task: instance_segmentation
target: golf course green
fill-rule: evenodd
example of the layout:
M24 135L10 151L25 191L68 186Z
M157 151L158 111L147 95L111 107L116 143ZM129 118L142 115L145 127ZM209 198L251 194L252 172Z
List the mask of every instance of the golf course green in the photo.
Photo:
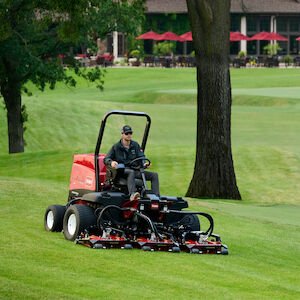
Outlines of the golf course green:
M25 133L26 146L25 153L8 155L6 110L0 108L0 231L2 236L0 246L0 299L225 299L300 299L299 271L300 249L300 68L275 69L255 68L231 70L233 102L232 109L232 145L235 170L242 201L218 199L188 199L191 209L210 213L215 219L215 231L229 247L229 256L194 255L183 253L144 252L137 250L91 250L65 240L62 233L50 233L45 231L43 225L44 211L49 204L66 204L73 153L93 153L102 116L112 109L146 111L153 119L145 155L152 160L152 170L159 172L162 195L185 196L194 169L196 136L196 69L128 68L108 68L105 77L104 92L98 91L95 86L78 78L77 88L71 88L59 83L55 90L38 91L32 84L27 84L34 96L22 96L29 116ZM119 117L108 122L101 151L106 152L114 142L119 139L121 126L128 123L134 128L134 138L140 142L144 123L127 117Z

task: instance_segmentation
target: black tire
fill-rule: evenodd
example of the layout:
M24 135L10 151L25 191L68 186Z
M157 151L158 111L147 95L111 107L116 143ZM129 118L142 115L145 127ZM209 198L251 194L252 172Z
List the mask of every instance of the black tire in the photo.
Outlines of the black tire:
M171 224L175 224L178 226L182 225L187 226L188 226L191 231L200 231L200 221L197 215L195 214L179 214L173 213L175 214L171 214L167 220L168 223Z
M174 246L175 247L171 247L173 248L171 249L173 253L180 253L181 250L180 247Z
M63 221L63 229L64 235L67 240L73 241L78 237L80 233L84 232L85 229L89 229L92 226L96 225L96 218L93 209L85 205L81 205L75 204L76 205L71 205L66 211Z
M63 220L66 209L66 207L61 205L51 205L46 209L44 217L44 227L46 231L54 232L58 232L62 231L63 227Z
M200 231L200 221L197 215L195 214L191 214L190 216L189 214L190 221L189 219L189 223L188 223L192 231Z
M190 251L191 254L200 254L200 250L196 248L192 248Z
M144 251L151 251L151 247L149 246L143 246L141 249Z
M222 255L228 255L229 253L228 249L226 248L228 247L222 247L221 252Z

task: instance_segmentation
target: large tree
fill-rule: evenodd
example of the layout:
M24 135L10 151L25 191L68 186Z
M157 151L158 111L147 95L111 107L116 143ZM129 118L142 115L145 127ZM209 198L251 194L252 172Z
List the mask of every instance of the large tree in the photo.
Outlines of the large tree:
M231 143L231 105L232 101L229 62L230 7L231 0L186 0L188 9L188 13L192 31L197 67L197 130L196 157L193 176L186 195L192 197L199 197L233 199L241 199L237 185L232 156Z
M102 88L103 83L102 78L103 74L99 68L90 68L86 70L80 68L69 50L82 44L86 46L90 43L94 43L98 37L103 37L108 33L114 30L135 33L143 17L143 0L92 0L88 1L82 0L75 1L71 0L2 0L0 4L0 93L3 98L7 112L8 135L9 145L9 153L24 152L24 123L27 118L26 108L22 103L22 93L27 92L26 83L30 81L43 91L48 84L53 89L57 81L62 81L70 85L76 85L75 78L69 74L75 74L92 81L98 81L98 87ZM63 55L68 61L68 66L73 69L74 73L66 72L58 56Z

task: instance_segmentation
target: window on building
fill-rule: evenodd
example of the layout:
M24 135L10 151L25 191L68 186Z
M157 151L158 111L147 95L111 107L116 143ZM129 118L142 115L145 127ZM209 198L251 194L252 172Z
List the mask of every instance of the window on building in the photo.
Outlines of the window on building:
M124 56L125 52L127 47L126 46L127 36L122 33L118 33L118 56Z
M263 17L255 16L247 16L247 32L250 34L254 34L260 31L270 31L270 26L271 28L270 21L271 20L270 16L261 16Z
M107 35L107 52L112 53L113 53L113 37L111 33Z
M230 31L240 31L241 17L240 15L231 15L231 18Z
M257 42L255 41L248 41L247 44L247 54L250 55L257 55Z
M300 18L290 18L289 22L290 22L289 26L290 25L289 31L292 32L299 32Z
M267 41L261 40L263 41L259 41L259 54L268 54L266 49L264 48L271 42Z
M270 26L271 28L270 21L270 17L261 17L259 23L259 30L262 31L270 31Z
M279 17L276 19L277 25L277 32L287 32L288 30L288 19L284 17Z
M152 40L144 40L144 50L145 54L152 54L153 52L153 47L154 41Z
M299 46L297 40L296 42L296 37L300 35L300 18L298 17L277 17L277 32L289 38L289 41L285 42L281 42L279 43L281 48L280 54L284 55L287 54L297 55L299 50Z
M279 47L279 48L277 52L278 55L285 55L287 54L288 46L288 42L284 41L279 41L277 42Z
M257 17L253 16L248 16L247 19L247 32L253 32L253 33L257 32Z
M230 45L230 55L237 55L239 53L240 49L240 42L231 42Z
M294 55L298 55L299 42L296 41L297 36L295 35L290 35L289 46L289 50L290 54ZM287 44L288 44L288 42L284 43Z

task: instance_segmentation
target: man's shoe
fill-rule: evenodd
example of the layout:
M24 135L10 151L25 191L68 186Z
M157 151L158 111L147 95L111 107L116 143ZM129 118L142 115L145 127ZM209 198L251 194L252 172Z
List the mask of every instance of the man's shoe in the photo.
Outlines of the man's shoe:
M140 193L138 192L133 193L135 194L131 194L130 199L130 201L139 200L140 198Z

